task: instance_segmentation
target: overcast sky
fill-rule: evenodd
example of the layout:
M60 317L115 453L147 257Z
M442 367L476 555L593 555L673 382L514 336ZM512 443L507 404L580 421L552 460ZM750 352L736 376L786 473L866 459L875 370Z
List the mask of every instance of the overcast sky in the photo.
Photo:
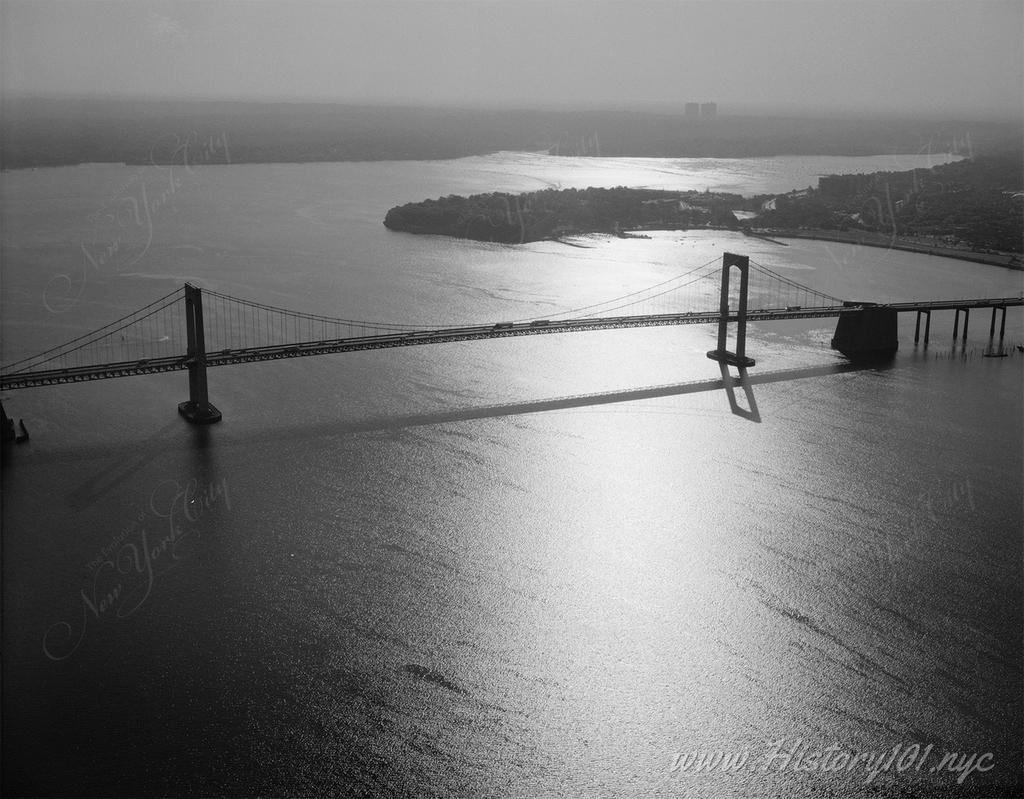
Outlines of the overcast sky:
M8 94L117 95L388 102L456 105L628 105L717 100L724 111L757 104L789 111L797 108L1021 115L1024 80L1024 2L1020 0L813 0L700 0L608 2L601 0L394 0L183 2L179 0L1 0L3 91Z

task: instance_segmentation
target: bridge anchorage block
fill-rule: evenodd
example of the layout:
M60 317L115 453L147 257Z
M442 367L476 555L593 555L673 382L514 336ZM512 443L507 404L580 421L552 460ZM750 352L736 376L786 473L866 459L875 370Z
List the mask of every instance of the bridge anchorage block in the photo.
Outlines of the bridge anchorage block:
M222 414L217 408L208 402L203 404L189 400L178 404L178 413L191 423L196 424L212 424L222 421Z
M898 336L897 313L895 309L878 306L872 303L846 302L844 306L858 309L844 313L839 318L835 334L831 341L831 347L839 351L852 361L867 362L884 362L892 359L899 348ZM926 331L925 340L927 344L928 336Z

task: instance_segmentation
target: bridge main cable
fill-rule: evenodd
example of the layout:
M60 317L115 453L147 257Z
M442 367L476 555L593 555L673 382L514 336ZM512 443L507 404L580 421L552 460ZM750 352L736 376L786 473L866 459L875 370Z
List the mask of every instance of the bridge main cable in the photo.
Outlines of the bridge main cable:
M681 274L640 290L598 303L548 314L549 317L564 316L568 314L575 314L620 302L625 299L649 292L662 286L681 280L714 264L718 264L720 259L716 257L701 265ZM599 313L615 310L642 302L655 296L659 296L681 287L695 282L708 276L700 275L693 280L651 296L611 308L603 308ZM528 317L514 320L514 324L532 321L539 317Z
M842 305L844 300L817 290L786 277L778 273L766 266L752 260L750 260L750 264L758 271L778 281L796 289L833 301L835 305Z
M401 332L448 328L460 326L454 323L427 326L410 324L349 319L318 314L313 314L237 297L208 289L204 289L204 296L211 296L226 301L276 314L328 324L367 328L383 331ZM594 304L550 313L548 317L561 317L600 309L596 313L618 310L668 293L708 277L708 275L698 275L686 283L678 282L713 265L717 265L720 260L716 257L686 272L640 290ZM639 299L633 302L602 308L632 297L638 297L670 283L679 283L675 286ZM539 317L527 317L513 321L517 323L531 321ZM480 322L464 324L477 326Z
M47 350L5 365L0 370L6 375L19 374L29 368L34 368L58 358L81 349L98 340L115 334L153 315L183 299L184 288L178 288L166 295L116 320ZM35 362L29 366L21 369L13 368L31 361ZM83 343L74 346L78 341Z
M236 297L208 289L203 290L204 295L217 297L224 300L234 302L242 305L288 316L339 325L359 326L380 329L399 331L422 329L422 326L398 323L374 322L363 320L355 320L310 313L302 312Z

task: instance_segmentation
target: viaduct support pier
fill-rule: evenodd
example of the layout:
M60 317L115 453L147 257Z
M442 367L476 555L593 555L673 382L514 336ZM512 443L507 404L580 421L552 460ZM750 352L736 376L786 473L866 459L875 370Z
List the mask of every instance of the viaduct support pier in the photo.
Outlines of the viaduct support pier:
M989 342L984 357L1006 357L1007 353L1004 347L1006 316L1006 306L993 306L992 311ZM1000 324L998 349L994 349L994 340L997 311L1001 311L1001 320Z

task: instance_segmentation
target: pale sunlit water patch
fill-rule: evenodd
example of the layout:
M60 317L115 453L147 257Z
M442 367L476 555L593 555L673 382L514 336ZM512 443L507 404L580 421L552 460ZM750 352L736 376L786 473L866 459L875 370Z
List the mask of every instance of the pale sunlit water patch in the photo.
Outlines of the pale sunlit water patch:
M816 185L821 175L867 173L881 171L904 171L935 166L959 160L960 156L927 153L856 157L844 156L784 156L756 159L717 159L697 158L685 159L553 156L541 153L501 152L486 156L476 156L449 162L470 175L475 184L484 176L492 180L492 190L521 191L525 190L628 186L688 191L721 191L747 195L781 193ZM522 188L530 179L536 183L530 189Z

